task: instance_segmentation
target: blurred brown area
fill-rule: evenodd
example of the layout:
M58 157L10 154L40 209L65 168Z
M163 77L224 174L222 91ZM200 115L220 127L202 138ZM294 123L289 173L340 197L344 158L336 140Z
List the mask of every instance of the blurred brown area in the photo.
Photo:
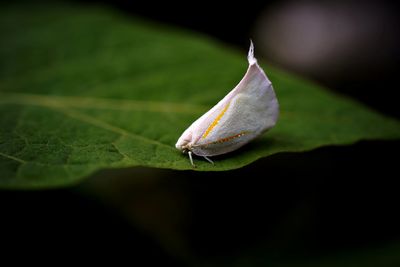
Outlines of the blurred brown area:
M387 114L398 117L400 115L395 98L398 89L397 80L400 55L399 20L396 5L382 1L288 1L275 5L261 14L254 29L255 38L261 45L261 53L273 62L283 67L316 80L336 91L353 97Z

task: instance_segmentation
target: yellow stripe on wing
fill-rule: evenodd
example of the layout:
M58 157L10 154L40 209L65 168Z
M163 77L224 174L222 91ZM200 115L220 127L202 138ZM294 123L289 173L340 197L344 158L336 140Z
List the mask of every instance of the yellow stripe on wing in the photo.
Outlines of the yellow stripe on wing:
M203 135L202 138L205 139L216 125L218 124L220 120L227 110L230 104L230 102L228 102L228 103L223 109L221 112L214 120L207 129Z

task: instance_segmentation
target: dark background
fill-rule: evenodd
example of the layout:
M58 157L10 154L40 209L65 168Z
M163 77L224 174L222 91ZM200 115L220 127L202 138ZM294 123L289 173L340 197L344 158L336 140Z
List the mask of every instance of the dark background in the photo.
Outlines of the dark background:
M236 171L212 173L180 172L139 168L110 172L99 172L82 184L68 189L32 191L0 191L2 257L15 261L24 260L76 259L83 257L95 262L122 261L141 266L161 265L182 266L195 262L244 266L283 266L295 266L309 262L321 262L321 266L343 262L349 266L363 265L371 259L383 266L396 266L400 261L399 251L400 233L398 178L398 161L399 141L365 141L351 146L341 147L327 147L304 153L286 153L273 156ZM397 103L399 50L396 13L398 7L389 1L294 1L235 2L223 4L215 2L158 3L150 1L72 1L87 4L104 4L132 16L137 16L197 32L246 51L251 37L255 41L257 57L265 62L274 64L317 81L337 92L348 95L385 114L399 118L400 114ZM356 18L361 14L362 19L349 20L332 29L331 37L347 27L357 28L344 43L323 42L318 37L313 41L292 45L296 40L280 34L292 30L307 33L315 18L324 18L325 12L333 9L335 15ZM299 48L295 52L309 51L308 45L314 47L317 55L322 47L331 46L323 56L309 64L288 60L276 53L276 48ZM286 12L293 18L293 3L302 3L315 13L309 12L303 27L300 20L285 25ZM309 41L316 36L303 35ZM275 45L261 45L269 41Z
M381 1L377 0L363 1L354 0L346 1L324 0L292 1L284 0L243 2L239 1L230 1L226 3L215 1L200 1L181 3L168 1L157 3L153 1L136 1L119 0L115 1L82 1L88 3L102 3L118 9L127 14L175 26L209 36L232 46L236 46L247 52L250 37L255 41L256 54L264 60L317 81L338 92L349 95L388 115L400 117L397 101L400 54L399 20L398 15L399 8L395 1ZM311 63L287 59L277 52L299 57L303 54L314 59ZM287 50L281 52L280 47Z

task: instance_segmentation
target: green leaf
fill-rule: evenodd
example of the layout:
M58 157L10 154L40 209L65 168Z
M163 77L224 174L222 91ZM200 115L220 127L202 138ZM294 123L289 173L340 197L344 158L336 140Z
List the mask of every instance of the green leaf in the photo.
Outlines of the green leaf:
M0 11L0 109L0 187L22 188L66 185L80 180L99 169L142 166L183 170L192 168L187 157L174 148L174 144L182 132L198 117L210 108L233 88L243 75L247 67L246 51L236 51L204 37L125 16L100 7L64 5L30 6L26 5L3 6ZM281 152L307 151L321 146L350 144L363 139L392 139L400 137L400 122L387 118L347 98L336 95L326 89L262 63L264 68L274 85L281 107L281 115L276 127L242 149L227 155L215 158L214 166L196 156L197 171L218 171L239 168L251 163L260 158Z

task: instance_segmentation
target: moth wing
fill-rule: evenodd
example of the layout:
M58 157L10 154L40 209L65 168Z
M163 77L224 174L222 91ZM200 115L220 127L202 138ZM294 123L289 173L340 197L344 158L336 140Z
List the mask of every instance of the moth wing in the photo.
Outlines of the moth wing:
M255 138L264 131L273 127L277 120L279 113L279 106L271 83L255 59L253 43L251 41L248 57L249 66L246 73L238 85L211 109L194 122L185 131L178 140L176 147L179 149L189 144L192 146L192 152L197 155L210 156L227 153L234 150Z
M198 155L212 156L229 152L234 150L247 143L265 131L273 127L276 123L279 113L279 105L271 83L256 61L253 61L240 83L227 96L223 107L218 108L219 114L214 115L215 120L207 120L208 126L196 143L193 152Z
M201 138L209 126L212 121L219 115L228 101L233 97L232 91L227 95L212 108L195 121L185 130L176 143L176 147L179 148L179 146L185 145L189 143L194 144Z

